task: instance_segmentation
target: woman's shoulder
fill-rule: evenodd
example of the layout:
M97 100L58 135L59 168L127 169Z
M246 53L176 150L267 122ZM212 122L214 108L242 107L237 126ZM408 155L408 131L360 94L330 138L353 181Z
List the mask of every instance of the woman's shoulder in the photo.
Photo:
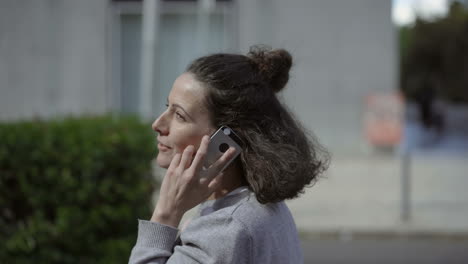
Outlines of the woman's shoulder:
M295 229L294 221L288 208L283 201L275 203L261 204L256 198L254 193L249 190L204 204L200 207L200 216L193 220L202 224L209 222L218 222L227 225L228 223L243 226L242 228L249 230L261 230L280 225L283 226L288 225L292 228Z
M237 207L232 209L231 216L241 222L245 223L245 224L254 228L260 227L277 226L280 222L283 226L286 223L290 223L295 227L294 221L289 209L284 201L273 203L261 204L256 198L254 193L250 192L248 196L243 203L239 204Z
M192 220L187 227L181 233L181 242L186 245L195 245L200 248L206 249L217 254L224 254L222 259L232 256L238 256L239 252L243 252L242 256L256 263L287 263L292 259L292 263L302 263L300 245L295 224L290 212L284 202L264 204L259 203L251 191L234 196L229 196L203 205L202 210L211 207L210 211ZM244 263L249 261L237 261Z

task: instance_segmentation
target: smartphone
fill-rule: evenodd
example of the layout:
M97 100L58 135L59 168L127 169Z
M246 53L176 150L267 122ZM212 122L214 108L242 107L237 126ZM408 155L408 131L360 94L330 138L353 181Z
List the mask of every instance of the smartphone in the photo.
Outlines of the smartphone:
M222 126L211 136L204 162L203 169L207 170L214 163L231 147L235 148L235 153L232 157L224 166L221 171L222 171L241 153L242 149L242 142L239 137L232 129L226 126Z

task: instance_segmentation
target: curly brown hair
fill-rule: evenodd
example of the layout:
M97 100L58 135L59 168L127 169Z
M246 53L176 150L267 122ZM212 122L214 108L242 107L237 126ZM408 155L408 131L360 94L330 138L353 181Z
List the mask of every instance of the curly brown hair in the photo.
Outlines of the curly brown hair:
M212 115L213 124L217 127L224 125L231 127L239 136L245 144L240 157L240 164L245 179L256 196L257 200L262 203L276 202L297 197L300 193L304 192L305 187L315 182L317 178L328 166L328 155L325 149L319 145L314 136L307 132L282 103L278 100L276 93L282 90L289 80L289 71L292 65L292 58L289 52L283 49L274 50L264 46L253 46L247 55L219 53L205 56L195 60L188 66L187 71L193 74L196 80L205 85L208 89L206 104Z

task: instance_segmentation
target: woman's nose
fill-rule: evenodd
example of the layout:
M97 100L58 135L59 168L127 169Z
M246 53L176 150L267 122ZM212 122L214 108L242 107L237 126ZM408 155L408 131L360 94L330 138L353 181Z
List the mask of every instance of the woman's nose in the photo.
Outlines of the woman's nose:
M165 112L164 112L154 121L152 125L152 129L160 134L167 134L168 129L165 120Z

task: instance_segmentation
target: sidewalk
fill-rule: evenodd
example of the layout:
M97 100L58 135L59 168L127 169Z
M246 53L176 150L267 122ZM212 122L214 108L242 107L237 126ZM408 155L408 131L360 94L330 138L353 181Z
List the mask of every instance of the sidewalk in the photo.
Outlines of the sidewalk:
M357 235L416 236L461 236L468 239L468 156L426 155L417 154L411 158L411 215L409 221L405 222L400 219L401 183L401 160L396 156L342 157L333 159L325 178L323 178L312 187L307 189L305 194L298 198L287 203L294 217L300 233L309 236L353 236Z

